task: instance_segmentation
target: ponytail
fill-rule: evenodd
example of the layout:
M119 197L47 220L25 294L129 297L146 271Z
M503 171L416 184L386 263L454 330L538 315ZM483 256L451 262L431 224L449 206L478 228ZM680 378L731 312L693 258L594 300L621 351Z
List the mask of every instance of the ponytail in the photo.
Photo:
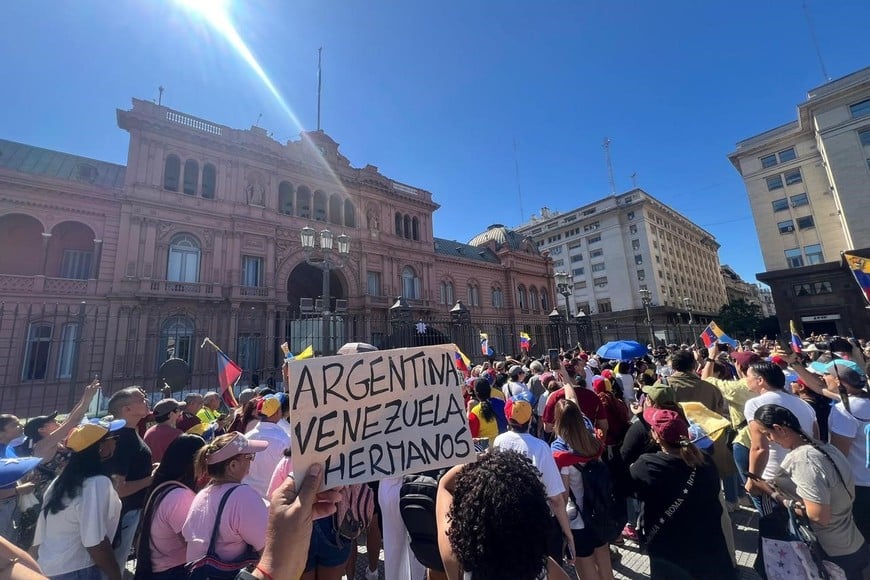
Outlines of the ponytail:
M684 462L690 467L697 467L704 464L705 459L702 453L695 445L690 442L684 442L685 445L681 444L679 448L679 453Z
M480 404L481 415L486 422L495 420L495 414L490 402L490 398L491 388L488 381L484 379L479 379L474 382L474 393Z

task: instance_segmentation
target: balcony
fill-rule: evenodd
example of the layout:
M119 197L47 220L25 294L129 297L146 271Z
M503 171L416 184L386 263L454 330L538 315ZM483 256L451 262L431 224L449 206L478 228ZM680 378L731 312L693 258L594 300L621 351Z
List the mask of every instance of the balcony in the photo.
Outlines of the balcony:
M203 283L181 282L158 280L140 279L136 294L145 297L180 297L195 298L212 301L220 301L224 298L221 286L217 284Z
M230 290L230 299L235 302L236 301L256 302L272 300L275 296L273 289L268 287L240 286L232 286Z
M96 294L98 281L93 279L87 280L47 277L39 275L31 276L0 274L0 294L5 295L19 293L32 295L39 294L84 296Z

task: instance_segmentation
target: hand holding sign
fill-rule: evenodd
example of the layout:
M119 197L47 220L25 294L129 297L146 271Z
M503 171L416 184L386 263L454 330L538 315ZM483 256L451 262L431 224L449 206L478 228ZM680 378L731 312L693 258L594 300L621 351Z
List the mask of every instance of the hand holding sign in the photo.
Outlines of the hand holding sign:
M292 449L294 469L297 474L306 472L311 463L324 465L324 488L361 483L404 474L451 466L475 460L475 455L462 396L463 377L455 366L455 345L438 345L428 347L369 352L352 355L290 361L288 390L291 399Z

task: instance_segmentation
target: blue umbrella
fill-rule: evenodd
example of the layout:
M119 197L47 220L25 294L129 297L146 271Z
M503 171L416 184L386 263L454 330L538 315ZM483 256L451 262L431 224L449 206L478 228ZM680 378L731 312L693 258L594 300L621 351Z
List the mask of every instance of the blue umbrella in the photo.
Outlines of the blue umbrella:
M619 340L606 343L597 350L598 356L606 359L626 361L644 356L648 353L647 347L635 341L625 340Z

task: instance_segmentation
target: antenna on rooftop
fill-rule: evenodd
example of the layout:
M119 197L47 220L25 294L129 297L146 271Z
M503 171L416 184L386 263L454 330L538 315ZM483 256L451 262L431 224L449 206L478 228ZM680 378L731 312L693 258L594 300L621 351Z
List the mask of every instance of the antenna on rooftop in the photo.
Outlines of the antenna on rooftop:
M632 185L633 189L637 189L637 173L636 171L630 175L630 177L632 181Z
M162 104L162 97L164 92L164 88L162 85L158 87L159 94L158 97L158 101L157 103L160 107Z
M830 82L832 80L827 71L822 55L817 36L816 37L815 27L806 1L802 2L802 6L808 25L811 38L819 63L823 76L826 82Z
M603 145L603 149L604 149L609 178L609 182L612 196L616 194L616 189L615 180L613 170L611 157L610 148L611 141L609 137L604 139Z
M517 185L517 189L519 202L519 206L521 217L521 223L525 222L524 214L522 196L520 179L518 159L517 150L516 140L514 137L513 142L513 147L515 166L515 172Z
M259 123L262 117L262 113L259 113L257 118L253 126L255 127L259 127Z
M316 130L319 131L321 130L321 99L322 77L321 61L322 57L322 46L318 50L318 60L317 83L317 109Z

